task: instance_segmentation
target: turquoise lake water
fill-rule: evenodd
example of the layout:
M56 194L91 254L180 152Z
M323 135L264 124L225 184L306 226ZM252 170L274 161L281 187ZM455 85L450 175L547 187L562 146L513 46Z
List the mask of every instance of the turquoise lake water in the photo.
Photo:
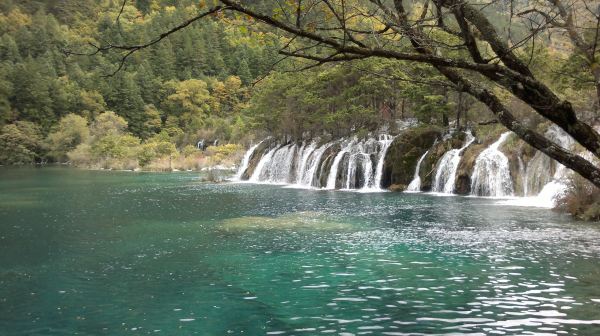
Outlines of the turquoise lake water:
M568 217L543 209L501 206L488 199L410 194L319 191L246 184L203 184L197 173L146 173L87 171L63 168L0 168L0 335L383 335L463 334L472 335L600 335L600 224L573 222Z

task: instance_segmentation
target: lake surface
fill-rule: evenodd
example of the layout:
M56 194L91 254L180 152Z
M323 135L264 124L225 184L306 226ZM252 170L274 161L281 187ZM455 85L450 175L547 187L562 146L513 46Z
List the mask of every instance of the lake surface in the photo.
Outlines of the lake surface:
M549 210L495 205L493 200L416 194L337 192L293 189L251 184L202 184L197 173L145 173L86 171L62 168L0 168L0 335L140 335L144 334L181 335L363 335L471 334L476 335L600 335L600 225L579 223Z

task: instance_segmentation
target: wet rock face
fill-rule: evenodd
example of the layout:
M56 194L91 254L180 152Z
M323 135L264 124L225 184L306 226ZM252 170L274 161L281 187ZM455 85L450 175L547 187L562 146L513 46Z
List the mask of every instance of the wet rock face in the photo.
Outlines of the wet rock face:
M319 174L319 178L314 181L317 185L313 185L316 187L320 187L322 188L327 186L327 182L330 170L333 163L336 155L341 150L341 146L339 144L335 144L327 149L323 154L321 162L318 168L320 173Z
M461 195L467 195L471 193L471 177L477 158L488 146L481 144L473 144L464 151L457 169L455 184L455 188L454 193Z
M513 181L515 196L525 196L526 170L529 163L536 153L535 149L520 139L516 139L512 145L507 145L501 146L499 150L505 154L509 159L511 177Z
M424 159L421 165L420 173L421 183L421 191L431 191L434 178L436 173L437 163L447 151L460 148L463 144L463 134L457 134L456 136L448 140L436 143L430 150L429 154Z
M345 180L349 164L350 154L348 153L343 154L343 155L339 165L339 168L337 172L336 177L335 187L336 189L340 189L345 188L344 182Z
M251 177L263 154L267 152L267 150L271 148L276 145L276 140L267 140L260 144L255 150L253 154L248 163L248 167L241 177L242 180L247 180Z
M428 150L429 150L437 138L441 137L441 130L436 127L431 126L419 128L411 129L399 135L392 143L387 152L384 163L382 182L381 188L389 188L393 185L397 185L394 189L398 190L400 189L404 190L411 181L413 177L418 159Z
M479 155L493 143L497 141L504 129L500 127L493 126L493 127L485 126L475 130L475 133L477 140L462 153L461 159L457 170L454 193L461 195L466 195L471 194L472 177L475 164Z
M524 196L524 190L523 186L524 184L523 177L525 173L525 165L519 147L514 147L517 149L510 148L506 148L506 150L501 149L502 152L508 157L510 166L510 172L514 187L514 191L516 196Z
M389 186L388 189L393 192L401 192L407 189L407 185L399 184L393 184Z

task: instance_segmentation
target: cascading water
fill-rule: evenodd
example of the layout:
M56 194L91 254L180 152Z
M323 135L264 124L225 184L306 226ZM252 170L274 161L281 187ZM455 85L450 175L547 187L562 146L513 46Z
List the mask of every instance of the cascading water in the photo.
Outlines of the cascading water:
M317 170L323 154L329 147L333 145L333 143L327 143L320 146L312 152L305 166L303 173L299 178L301 186L305 186L309 187L313 186L313 180L315 179Z
M244 174L251 174L249 181L254 182L280 184L291 184L301 187L307 187L333 189L360 189L366 191L374 191L379 190L383 173L383 163L387 151L393 140L392 136L382 135L377 139L371 138L364 140L353 139L333 141L319 144L318 140L300 144L292 143L277 146L266 150L262 156L256 167L249 167L250 157L259 153L247 153L237 176L244 176ZM255 147L250 149L255 152Z
M383 168L383 161L388 148L393 140L391 136L381 135L378 140L370 139L363 141L359 141L356 139L350 140L337 155L331 168L326 188L331 189L338 187L345 189L360 189L363 191L381 191L380 186Z
M456 173L460 162L462 152L476 140L470 132L465 132L467 136L466 142L464 146L458 149L453 149L445 153L440 160L438 164L433 185L433 191L438 192L451 194L454 190Z
M562 177L560 176L555 176L555 173L560 170L561 165L543 153L538 151L528 163L523 180L527 182L525 189L526 191L525 196L536 196L543 190L545 186ZM574 144L574 140L565 132L557 126L552 125L545 133L545 137L557 144L566 149L571 149Z
M248 167L250 160L254 154L255 150L266 140L263 140L248 149L243 158L239 168L238 171L233 179L234 181L238 181L242 179L243 174L248 168Z
M317 143L313 141L309 145L303 144L299 153L300 155L300 163L298 166L296 173L296 178L295 182L298 186L302 184L302 179L305 173L308 160L317 147Z
M394 141L394 137L387 135L381 135L379 141L382 147L379 153L379 156L377 160L377 164L375 178L372 187L377 189L381 188L381 183L383 175L383 169L384 165L385 157L389 148Z
M350 140L335 157L328 176L326 187L326 189L335 189L336 185L338 170L341 161L346 153L350 153L349 152L356 141Z
M274 147L261 157L261 158L253 173L249 179L249 181L254 182L260 182L261 180L261 175L263 172L265 165L267 165L271 160L275 152L278 148L279 147Z
M388 136L381 136L377 138L360 139L354 138L337 140L324 143L317 139L300 143L296 142L272 143L258 151L260 143L251 147L244 156L236 176L237 180L247 178L251 182L259 183L288 184L306 188L345 189L368 191L380 190L385 157L395 138ZM510 200L510 204L519 205L552 206L555 197L566 189L565 180L572 172L538 151L527 164L520 158L518 168L525 195L533 195L537 196ZM482 196L507 197L513 195L515 189L510 172L509 159L498 149L506 140L510 133L501 134L499 139L481 153L476 159L471 177L471 191L473 195ZM464 144L461 148L449 150L437 161L432 187L433 192L453 193L458 168L463 153L475 139L468 131ZM547 137L566 148L571 148L575 142L558 127L551 127L546 133ZM419 159L412 179L406 191L411 192L420 191L421 186L420 173L422 163L430 151L426 151Z
M524 194L526 197L517 198L512 200L502 202L499 204L522 206L530 206L551 208L555 206L557 197L566 191L567 187L567 179L573 172L561 164L553 160L543 153L538 151L528 163L526 168L522 172L521 178L523 182ZM545 136L557 144L566 149L572 149L575 142L568 134L558 127L553 125L546 131Z
M406 192L417 192L421 191L421 186L420 169L422 162L429 152L429 150L428 150L421 156L417 163L413 179L410 183L405 191Z
M290 172L292 167L293 161L297 146L296 144L289 144L278 149L274 152L271 159L264 165L264 176L261 177L261 180L266 182L278 184L283 183L290 183Z
M513 184L510 173L509 159L498 149L512 132L506 132L501 135L499 139L479 154L476 160L471 179L471 194L478 196L486 196L501 197L513 195Z
M567 188L566 180L571 172L572 172L561 164L555 161L543 153L538 151L529 162L525 170L525 175L523 175L525 196L535 196L530 198L539 206L553 207L558 196L565 192ZM572 149L575 142L569 135L557 126L553 125L546 131L545 136L557 144L566 149Z

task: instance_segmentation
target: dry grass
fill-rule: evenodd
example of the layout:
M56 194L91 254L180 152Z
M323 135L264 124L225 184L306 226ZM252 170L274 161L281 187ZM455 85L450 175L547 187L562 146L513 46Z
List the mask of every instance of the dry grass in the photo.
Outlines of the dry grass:
M557 210L566 212L579 219L587 221L600 221L600 189L595 186L583 178L577 175L571 178L568 183L568 190L562 196L557 199Z

